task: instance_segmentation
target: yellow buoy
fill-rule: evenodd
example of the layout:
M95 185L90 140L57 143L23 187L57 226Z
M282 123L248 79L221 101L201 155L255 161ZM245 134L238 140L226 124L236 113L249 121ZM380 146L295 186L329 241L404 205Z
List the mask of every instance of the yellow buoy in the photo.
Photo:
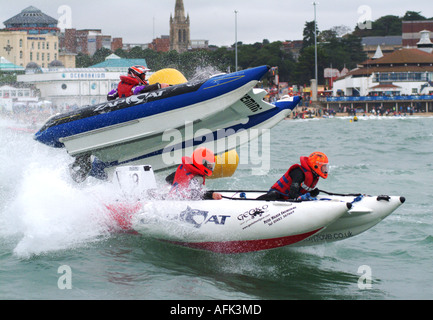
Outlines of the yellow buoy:
M233 149L221 155L215 155L215 167L212 175L207 179L216 179L226 177L231 177L235 172L238 166L239 162L239 157L235 149Z
M175 85L185 83L187 82L187 80L182 73L175 69L169 68L165 68L167 69L162 69L156 72L149 77L148 81L150 85L157 83L162 83L171 85Z

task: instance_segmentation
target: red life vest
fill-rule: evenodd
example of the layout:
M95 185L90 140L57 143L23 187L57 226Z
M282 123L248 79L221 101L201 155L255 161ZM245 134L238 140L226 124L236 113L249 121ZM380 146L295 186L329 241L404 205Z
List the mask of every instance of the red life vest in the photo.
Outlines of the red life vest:
M292 181L290 174L294 169L299 168L304 172L305 178L301 184L300 193L303 194L313 191L319 179L318 175L314 175L311 169L307 163L307 157L301 157L300 159L301 165L297 164L292 165L289 170L270 188L276 190L280 193L284 195L288 195ZM285 199L289 199L286 196Z
M121 98L128 97L132 95L132 89L139 84L138 80L134 78L126 76L120 76L121 81L118 85L118 94L119 98Z
M181 195L187 197L190 192L190 182L194 177L199 176L203 178L203 185L205 185L205 177L200 172L192 163L192 159L189 157L182 157L182 164L178 166L175 175L170 193L177 192Z

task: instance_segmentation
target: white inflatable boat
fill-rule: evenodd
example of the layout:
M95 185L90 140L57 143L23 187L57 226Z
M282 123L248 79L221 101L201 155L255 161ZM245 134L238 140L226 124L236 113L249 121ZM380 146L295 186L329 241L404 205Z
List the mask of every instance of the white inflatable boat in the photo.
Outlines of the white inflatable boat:
M322 195L313 200L303 201L273 201L255 200L264 193L260 191L219 191L223 196L223 200L185 200L161 199L160 195L156 196L155 190L151 185L155 185L152 169L148 166L118 168L116 173L118 185L128 197L105 205L114 224L113 228L119 231L133 232L182 246L222 253L238 253L271 249L286 246L314 245L326 242L342 240L364 232L378 223L404 203L405 198L397 196L339 195ZM141 184L144 180L149 188L144 188ZM128 181L135 181L127 185Z

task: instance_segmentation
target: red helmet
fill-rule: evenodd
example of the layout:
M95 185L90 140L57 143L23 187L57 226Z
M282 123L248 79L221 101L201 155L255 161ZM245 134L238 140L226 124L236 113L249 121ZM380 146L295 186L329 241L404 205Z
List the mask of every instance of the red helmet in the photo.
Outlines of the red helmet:
M212 175L215 165L215 156L213 152L206 148L202 147L197 149L193 152L192 157L193 164L203 175L210 176Z
M138 66L133 66L128 69L128 74L132 76L134 78L138 80L143 84L146 84L145 79L146 75L146 71L147 72L151 70L146 67L136 65Z
M312 170L321 177L325 179L326 179L328 175L329 167L328 162L329 164L328 158L324 153L320 152L314 152L309 156L307 161Z

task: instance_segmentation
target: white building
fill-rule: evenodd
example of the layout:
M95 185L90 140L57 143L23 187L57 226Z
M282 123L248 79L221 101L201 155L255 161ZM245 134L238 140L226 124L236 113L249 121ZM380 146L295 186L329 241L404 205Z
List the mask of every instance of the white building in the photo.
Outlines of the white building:
M357 68L352 70L344 76L333 82L333 96L353 96L357 97L370 96L395 96L428 95L433 94L433 44L429 37L430 31L426 30L420 32L420 40L417 44L418 48L402 48L384 55L379 45L374 56L361 64Z
M108 71L104 68L76 68L72 69L64 68L56 69L41 69L37 70L27 69L26 74L22 75L18 75L17 80L21 82L34 84L40 91L41 99L50 101L59 108L64 108L72 106L78 107L97 104L106 101L108 92L117 87L120 75L124 74L124 72L114 71Z
M25 107L34 105L38 102L38 98L35 91L30 88L25 88L15 87L7 85L3 85L5 86L0 86L0 111L10 112L14 110L14 106L19 107L23 106Z
M48 68L40 68L36 65L27 66L25 75L19 75L16 79L20 82L34 84L40 91L41 99L52 101L53 105L58 107L60 111L71 106L76 107L80 107L88 105L92 105L107 101L107 95L112 89L117 88L121 76L126 74L130 66L137 65L147 66L145 59L123 59L113 54L107 57L105 61L89 68L64 68L60 67Z
M360 66L334 82L333 91L333 96L363 96L392 95L396 96L401 95L413 95L424 94L428 95L433 93L433 54L424 51L419 49L408 49L404 48L376 59L370 59L361 64Z
M41 68L34 64L27 67L25 74L17 76L17 81L35 85L40 91L40 99L50 101L61 111L70 107L79 107L101 103L107 101L107 95L110 91L118 86L121 75L126 75L129 67L136 65L140 65L147 66L145 59L122 59L113 54L107 57L105 61L89 68L65 68L61 67Z

